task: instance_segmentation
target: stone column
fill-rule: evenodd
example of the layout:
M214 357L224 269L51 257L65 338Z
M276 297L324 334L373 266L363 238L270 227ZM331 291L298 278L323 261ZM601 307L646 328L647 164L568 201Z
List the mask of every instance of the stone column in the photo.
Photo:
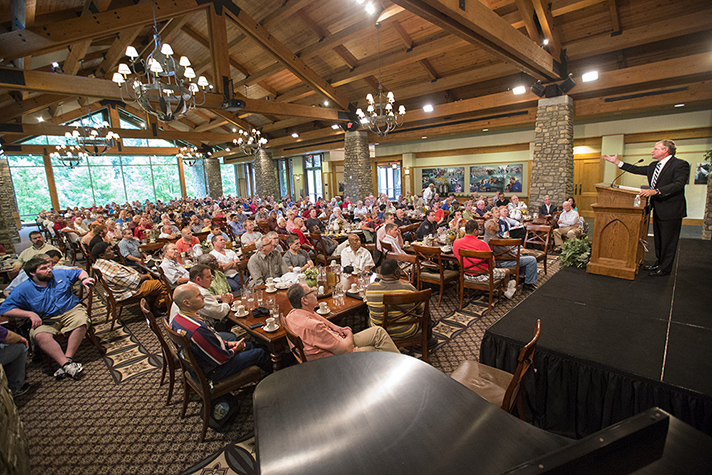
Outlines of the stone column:
M574 191L573 126L573 100L568 96L561 96L553 98L539 99L535 131L535 136L529 198L530 208L541 204L545 195L550 195L553 205L560 206L567 197L572 196Z
M0 241L4 246L9 254L15 253L14 243L19 243L20 239L18 229L16 225L16 218L19 214L18 207L16 202L13 184L11 178L8 160L5 158L0 160Z
M206 158L204 160L207 194L213 199L217 199L223 195L222 180L220 162L217 158Z
M202 160L198 160L190 169L192 183L195 194L194 198L199 198L201 199L207 196L207 188L205 178L205 169L204 164Z
M344 171L345 190L344 195L350 197L352 201L362 200L367 196L373 192L372 174L369 150L368 137L367 132L363 131L350 131L345 133L345 148Z
M261 148L255 156L254 166L255 174L255 190L258 195L263 198L269 196L273 196L277 200L279 196L279 188L277 178L277 170L276 163L273 159L270 151Z

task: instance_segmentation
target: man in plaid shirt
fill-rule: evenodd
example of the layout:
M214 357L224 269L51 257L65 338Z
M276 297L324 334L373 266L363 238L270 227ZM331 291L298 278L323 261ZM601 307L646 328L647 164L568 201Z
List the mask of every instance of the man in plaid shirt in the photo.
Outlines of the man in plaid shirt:
M96 261L93 267L101 272L104 280L117 301L122 301L132 297L144 297L152 308L165 306L165 289L161 281L151 279L149 275L140 273L136 270L130 267L119 264L112 260L115 254L109 243L102 242L94 246L92 254Z

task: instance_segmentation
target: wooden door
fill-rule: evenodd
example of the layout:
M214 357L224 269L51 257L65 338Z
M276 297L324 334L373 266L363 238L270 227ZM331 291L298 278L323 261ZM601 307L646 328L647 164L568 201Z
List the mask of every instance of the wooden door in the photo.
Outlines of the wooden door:
M593 212L591 205L596 202L597 195L595 185L603 180L603 164L599 154L594 154L587 154L585 155L576 155L574 158L574 196L579 214L584 217L593 217Z

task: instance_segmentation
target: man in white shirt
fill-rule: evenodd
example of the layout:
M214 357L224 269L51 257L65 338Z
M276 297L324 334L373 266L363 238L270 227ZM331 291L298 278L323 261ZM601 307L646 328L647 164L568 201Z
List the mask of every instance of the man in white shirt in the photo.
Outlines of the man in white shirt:
M562 205L563 210L559 217L558 224L559 227L552 232L555 240L555 245L560 248L563 244L563 238L565 235L567 239L575 239L583 234L581 227L579 225L579 216L578 212L572 209L570 202L564 201Z
M253 244L263 236L259 231L255 231L255 223L251 220L247 220L244 224L245 231L240 238L242 245Z
M395 217L393 213L387 212L384 215L384 223L377 229L376 234L376 241L377 249L382 252L381 240L383 240L387 233L386 226L391 223L395 223ZM400 235L400 231L396 225L397 234L396 232L396 239L398 242L400 248L403 244L403 240Z
M368 271L375 265L372 257L369 251L361 246L360 238L355 234L350 234L348 237L349 246L344 249L341 254L341 263L343 267L352 266L355 273L363 271Z
M366 207L364 207L363 202L359 200L356 206L353 211L353 215L354 219L360 219L367 211Z
M225 246L227 241L223 235L217 235L212 238L212 244L214 249L210 252L218 261L220 270L225 273L228 283L233 293L241 288L237 269L239 263L239 259L235 252L225 248Z
M422 197L426 204L429 204L432 199L434 195L434 186L431 182L428 187L424 189Z
M518 196L514 195L510 198L511 202L507 205L508 207L509 216L514 219L518 221L522 221L522 213L528 209L526 204L519 200Z
M383 226L385 233L384 237L378 241L390 244L393 250L393 253L400 254L405 254L401 246L402 242L399 238L400 238L400 231L398 227L395 223L388 223Z
M179 252L175 243L169 243L164 246L163 252L164 257L160 265L167 279L172 286L183 284L188 282L189 278L189 272L178 262Z

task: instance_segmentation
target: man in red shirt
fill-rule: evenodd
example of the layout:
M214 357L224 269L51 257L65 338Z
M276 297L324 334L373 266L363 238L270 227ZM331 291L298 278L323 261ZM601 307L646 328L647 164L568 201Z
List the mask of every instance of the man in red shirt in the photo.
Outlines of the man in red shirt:
M453 253L459 260L459 250L462 249L478 251L489 251L491 250L488 244L478 238L479 231L477 221L475 220L468 220L465 226L466 236L460 239L455 240L453 244ZM508 289L505 293L506 298L511 298L516 288L516 282L509 280L510 270L507 268L493 268L493 278L496 280L504 279L509 281ZM490 275L484 274L473 275L465 273L465 279L474 282L487 282ZM465 258L468 265L478 263L480 259Z

